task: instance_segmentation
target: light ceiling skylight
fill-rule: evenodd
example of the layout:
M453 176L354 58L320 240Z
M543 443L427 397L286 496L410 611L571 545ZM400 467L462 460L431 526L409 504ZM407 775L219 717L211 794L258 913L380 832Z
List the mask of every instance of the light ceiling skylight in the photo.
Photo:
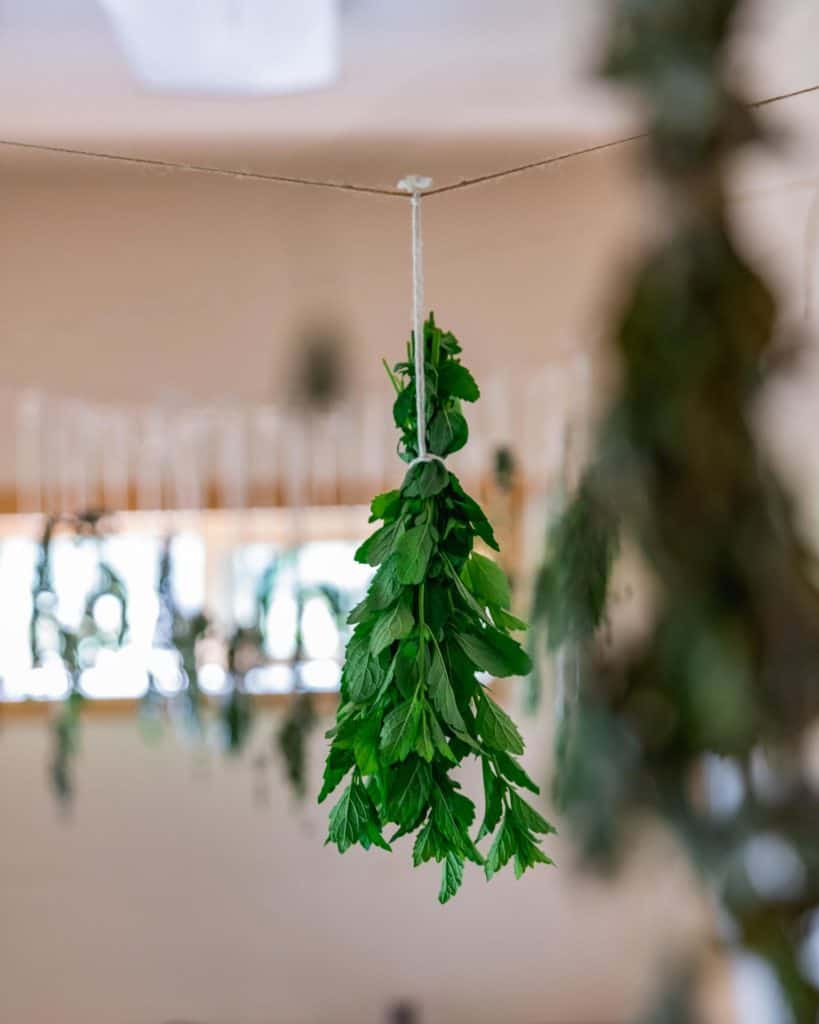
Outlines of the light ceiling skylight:
M296 92L328 85L336 79L339 63L339 0L100 0L132 69L145 85L160 90L230 94L260 95Z

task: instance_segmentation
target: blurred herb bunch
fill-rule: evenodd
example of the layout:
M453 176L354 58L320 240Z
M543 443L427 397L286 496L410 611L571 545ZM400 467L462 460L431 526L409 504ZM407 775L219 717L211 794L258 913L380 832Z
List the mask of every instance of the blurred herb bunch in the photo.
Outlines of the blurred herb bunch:
M555 794L589 862L610 869L623 857L639 817L652 813L673 826L724 911L713 941L725 956L741 951L763 958L796 1024L815 1024L819 1010L819 978L803 957L819 908L819 802L805 753L819 716L819 609L814 561L798 537L793 510L750 427L751 406L763 388L775 323L775 303L765 283L736 250L725 213L727 164L740 146L762 134L725 70L740 0L619 0L604 75L639 92L649 109L648 154L665 191L668 232L638 274L613 337L622 373L619 393L600 432L596 453L573 502L552 532L550 557L539 578L534 619L553 648L572 648L583 668L581 687L559 724ZM596 640L619 534L636 543L659 586L650 629L642 639L604 652ZM703 964L696 951L661 1000L656 1020L696 1021L695 1001L684 990ZM753 871L753 851L766 843L791 870L785 885ZM728 808L713 786L722 777L734 778L737 798Z
M69 800L74 791L73 765L79 750L83 709L87 702L81 683L83 672L95 666L100 650L117 651L129 642L129 596L125 583L107 559L105 541L111 528L107 516L95 511L73 516L47 518L36 552L29 636L33 668L58 664L67 679L66 695L58 704L52 720L53 748L50 773L55 793L61 801ZM171 537L164 541L159 558L157 591L158 612L153 641L154 652L171 652L178 671L178 693L168 696L151 668L145 695L140 699L139 722L146 739L156 740L169 720L197 743L215 738L217 746L227 754L239 754L248 746L256 715L253 697L245 685L248 672L269 662L267 650L270 606L284 566L297 565L299 548L277 554L259 578L251 624L238 625L222 637L217 626L203 611L189 611L179 606L174 587ZM340 631L352 601L335 586L301 583L297 570L291 591L297 607L292 668L294 684L290 704L276 725L269 748L280 756L286 777L297 799L305 796L308 741L316 723L312 694L304 688L299 665L306 658L302 625L306 602L317 597L325 602ZM54 542L58 534L93 545L96 560L95 579L85 597L80 621L70 624L61 617L53 573ZM226 680L223 694L208 697L199 685L203 645L210 643L224 649ZM104 597L114 598L118 611L115 625L101 624L97 603ZM256 761L266 768L269 757Z

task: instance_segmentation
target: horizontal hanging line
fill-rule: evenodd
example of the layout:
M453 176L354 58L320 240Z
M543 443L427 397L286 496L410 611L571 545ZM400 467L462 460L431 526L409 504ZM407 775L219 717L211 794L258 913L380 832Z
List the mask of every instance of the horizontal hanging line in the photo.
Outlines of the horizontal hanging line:
M649 136L647 132L642 132L633 135L563 153L550 157L468 179L431 189L424 194L428 197L451 192L557 164L578 157L589 155L645 139ZM819 84L805 88L750 102L746 105L751 109L758 109L782 101L817 92L819 88Z
M404 194L393 189L386 189L377 187L287 176L237 169L232 169L152 158L85 150L45 144L0 139L0 146L54 154L117 162L167 170L176 170L202 174L285 184L289 184L328 189L403 198Z
M393 189L272 174L236 169L231 169L153 158L132 156L5 139L0 139L0 147L23 149L23 150L130 164L145 167L283 184L288 184L397 198L407 198L406 193ZM425 192L426 198L443 194L550 166L576 158L604 151L645 139L649 133L644 132L563 153L550 157L441 186ZM819 92L818 84L747 103L749 109L760 109L779 102Z
M647 137L645 132L635 135L618 139L571 151L503 170L486 174L435 188L426 192L425 196L430 197L482 184L546 167L586 155L618 147Z
M799 97L819 91L819 84L810 86L764 99L750 102L748 106L753 109L757 109L781 101Z

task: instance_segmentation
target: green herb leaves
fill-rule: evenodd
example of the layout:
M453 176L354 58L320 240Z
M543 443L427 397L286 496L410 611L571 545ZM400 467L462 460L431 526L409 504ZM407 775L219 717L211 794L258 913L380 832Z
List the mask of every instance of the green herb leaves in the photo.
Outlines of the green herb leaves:
M413 865L434 860L443 866L439 900L445 903L460 889L466 860L482 865L488 878L511 860L518 875L536 863L551 863L539 847L538 837L554 830L515 788L538 789L514 758L523 752L523 741L515 724L475 677L478 671L500 677L526 674L531 667L527 656L509 632L524 625L509 612L511 594L503 571L490 559L472 549L476 538L497 550L491 524L438 457L418 463L413 354L411 347L406 360L389 373L398 392L393 411L401 436L398 452L411 464L402 487L373 499L370 521L382 524L357 552L357 560L378 567L365 599L350 614L356 629L347 647L339 707L319 800L324 800L352 772L351 780L330 814L328 839L343 852L356 843L390 849L384 830L395 825L390 841L414 832ZM464 446L469 432L459 404L480 397L473 377L457 358L461 348L453 335L440 331L431 316L424 331L427 385L427 441L430 452L442 457ZM451 772L468 756L481 758L486 809L477 839L496 835L485 858L470 834L475 821L475 805L461 791Z

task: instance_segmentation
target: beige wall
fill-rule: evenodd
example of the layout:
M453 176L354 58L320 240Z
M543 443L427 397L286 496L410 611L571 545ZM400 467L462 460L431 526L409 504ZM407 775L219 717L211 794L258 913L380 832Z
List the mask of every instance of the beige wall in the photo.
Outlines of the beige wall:
M201 757L168 738L158 749L145 748L132 722L94 720L85 729L76 803L69 820L62 820L46 785L47 732L44 726L13 724L0 739L0 819L2 823L0 912L0 1020L22 1024L154 1024L176 1019L215 1024L380 1024L391 1000L416 998L425 1024L608 1024L628 1020L642 993L658 983L657 958L667 936L690 932L701 914L686 888L684 867L661 853L638 858L621 888L574 876L568 843L551 839L548 847L560 866L516 879L509 872L487 884L475 867L456 900L442 909L436 901L438 874L434 867L412 870L407 840L391 855L323 847L327 808L294 806L274 763L265 802L258 802L251 759L267 748L272 722L259 723L254 750L236 764ZM530 730L531 770L543 778L545 737ZM317 780L324 746L318 730L311 751L312 779Z

